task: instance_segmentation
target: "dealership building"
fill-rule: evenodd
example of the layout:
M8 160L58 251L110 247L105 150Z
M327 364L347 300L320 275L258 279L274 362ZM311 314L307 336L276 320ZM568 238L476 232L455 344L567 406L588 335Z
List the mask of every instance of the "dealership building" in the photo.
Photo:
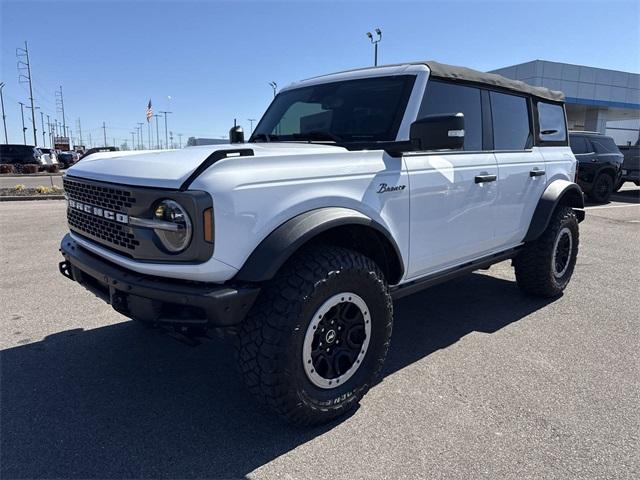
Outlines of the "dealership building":
M612 136L618 145L636 144L640 137L640 74L576 65L540 60L528 62L498 69L492 72L536 86L542 86L550 89L563 91L566 97L568 126L572 130L596 131Z

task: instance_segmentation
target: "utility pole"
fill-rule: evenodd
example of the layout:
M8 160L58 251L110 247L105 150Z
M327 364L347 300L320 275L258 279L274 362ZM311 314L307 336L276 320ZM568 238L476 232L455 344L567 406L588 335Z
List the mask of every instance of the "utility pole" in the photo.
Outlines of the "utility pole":
M24 120L24 108L25 104L21 102L17 102L20 104L21 108L22 127L23 133L23 140L25 145L27 144L26 139L26 132L27 128L25 127Z
M376 32L377 37L375 40L371 32L367 32L366 34L369 39L374 46L374 66L377 66L378 62L378 43L380 43L382 36L382 32L379 27L374 30L375 34Z
M32 124L33 130L34 146L37 145L37 131L36 127L34 102L32 86L32 80L29 57L28 46L25 40L25 49L17 48L16 51L17 63L19 75L18 79L19 83L28 83L29 85L30 101L32 113ZM21 73L26 67L27 74ZM25 143L26 145L26 138Z
M106 133L106 126L104 121L103 120L103 127L102 125L103 132L104 144L105 148L107 146Z
M40 112L41 118L42 133L43 141L43 145L46 149L46 132L44 126L44 114L42 111Z
M0 100L2 108L2 118L4 127L5 143L6 144L8 144L8 140L6 122L6 117L4 108L3 95L2 91L5 85L5 83L4 82L0 82Z
M78 122L79 138L79 144L82 145L83 145L82 131L81 128L81 120L82 119L78 118Z
M63 135L61 135L67 137L66 116L65 118L64 102L63 97L62 86L59 86L60 90L55 92L56 100L56 106L62 114L63 124L62 122L63 130Z
M155 118L156 130L156 145L157 149L160 149L161 147L160 143L161 144L159 136L159 129L158 122L157 118L161 116L158 114L154 114L153 117Z
M167 119L167 115L172 113L174 112L168 111L160 111L159 113L164 115L165 133L165 148L169 148L168 139L168 134Z
M135 136L138 132L136 128L136 132L130 132L131 136L132 144L132 150L135 149L136 144L135 141ZM139 143L138 141L138 145L139 147Z
M55 147L54 146L53 137L53 133L50 120L50 117L47 113L47 120L48 130L51 148Z
M257 119L250 118L248 119L247 119L250 123L250 134L254 133L253 132L253 124L256 120Z
M179 133L178 135L179 139L179 148L182 148L182 138L183 134Z
M92 137L91 133L89 133L89 145L88 145L90 149L93 146Z
M274 81L270 81L269 84L273 90L273 95L275 99L277 87L277 83Z
M138 127L137 127L139 130L139 145L140 149L144 150L144 144L143 131L143 127L144 123L140 122L137 123Z

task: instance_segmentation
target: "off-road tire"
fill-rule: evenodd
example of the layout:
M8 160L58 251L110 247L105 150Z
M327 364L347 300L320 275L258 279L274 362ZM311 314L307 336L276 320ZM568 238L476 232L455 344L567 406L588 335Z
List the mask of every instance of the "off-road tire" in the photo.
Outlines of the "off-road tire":
M579 234L578 221L575 213L570 207L560 206L555 211L547 228L539 238L526 244L514 260L515 273L518 286L528 294L544 297L554 297L560 295L568 284L574 270L577 257L579 242ZM566 271L558 278L554 273L554 251L558 237L565 229L569 230L572 243Z
M327 422L351 410L369 389L379 374L387 353L391 335L393 313L391 296L383 273L370 258L345 248L319 246L303 250L294 256L269 283L265 284L258 299L239 329L236 347L238 365L248 388L260 402L267 405L291 423L304 426L316 425ZM319 306L335 295L344 291L353 292L365 301L369 311L371 326L368 348L353 376L338 387L327 389L314 386L304 368L302 352L305 334Z
M614 183L613 179L609 174L605 173L601 173L595 179L591 190L588 196L591 201L598 203L604 203L608 202L614 190Z

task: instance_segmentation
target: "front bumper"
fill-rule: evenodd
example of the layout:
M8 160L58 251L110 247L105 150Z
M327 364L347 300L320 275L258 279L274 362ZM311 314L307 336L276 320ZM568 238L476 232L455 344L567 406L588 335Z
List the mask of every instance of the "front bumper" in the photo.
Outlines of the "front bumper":
M59 264L60 272L66 277L79 283L97 296L113 306L115 310L131 318L152 322L162 322L186 325L206 325L214 327L226 327L239 324L244 318L256 299L260 289L254 286L236 286L184 281L144 275L123 268L105 260L83 248L68 234L62 239L60 251L66 260Z

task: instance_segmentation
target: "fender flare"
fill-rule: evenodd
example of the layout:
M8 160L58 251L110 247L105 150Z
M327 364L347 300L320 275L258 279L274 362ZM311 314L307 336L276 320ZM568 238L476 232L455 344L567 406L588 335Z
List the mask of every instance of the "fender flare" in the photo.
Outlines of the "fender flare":
M260 282L272 279L284 264L298 249L318 235L338 226L358 225L372 228L384 236L392 246L399 263L400 272L398 281L404 273L404 268L400 251L396 242L384 226L367 216L355 210L341 207L326 207L305 212L294 217L279 226L265 238L261 242L250 255L236 275L234 280L250 282Z
M565 180L559 179L550 183L546 188L541 197L535 210L527 233L523 241L528 242L537 239L546 229L557 206L561 204L566 205L575 209L578 220L580 222L585 219L584 205L584 196L582 190L576 183Z

